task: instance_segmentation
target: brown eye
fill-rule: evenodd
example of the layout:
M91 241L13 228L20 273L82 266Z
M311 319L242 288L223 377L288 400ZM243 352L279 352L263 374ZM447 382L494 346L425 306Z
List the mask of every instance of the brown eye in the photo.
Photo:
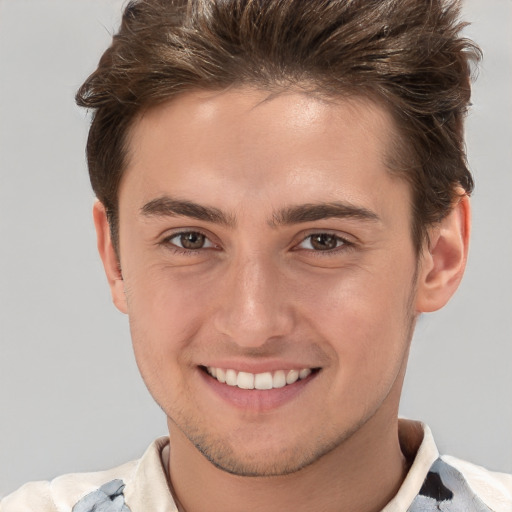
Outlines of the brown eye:
M188 232L186 233L182 233L175 238L179 238L179 245L185 249L191 250L195 250L200 249L204 247L206 238L203 234L195 232Z
M335 249L342 240L338 237L332 234L324 233L320 234L309 235L311 236L307 238L309 238L311 247L316 250L323 251Z
M215 244L212 243L207 236L199 232L191 231L182 231L184 232L177 233L163 240L163 244L169 244L185 251L191 251L214 248Z
M348 249L354 246L353 243L333 233L320 233L311 234L305 237L301 243L296 247L299 249L306 249L306 250L319 253L324 252L328 254L332 251L332 254L337 254L337 250Z

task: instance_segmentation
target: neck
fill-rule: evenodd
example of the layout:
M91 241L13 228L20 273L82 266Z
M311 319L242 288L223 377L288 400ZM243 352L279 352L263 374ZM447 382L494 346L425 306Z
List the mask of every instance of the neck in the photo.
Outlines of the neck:
M406 474L405 459L400 449L396 413L394 417L383 422L382 414L377 413L351 437L309 466L293 474L274 477L242 477L233 475L217 468L202 456L198 451L179 430L170 423L171 447L169 458L169 468L176 499L185 512L200 512L205 510L229 512L250 511L280 512L284 510L304 511L319 510L327 512L343 510L356 510L360 512L374 512L382 509L397 492Z

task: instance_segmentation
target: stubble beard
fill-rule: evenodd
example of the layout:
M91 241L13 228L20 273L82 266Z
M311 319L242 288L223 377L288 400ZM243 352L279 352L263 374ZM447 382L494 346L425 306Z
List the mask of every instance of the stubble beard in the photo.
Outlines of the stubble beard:
M201 433L197 427L188 422L183 425L179 424L171 418L169 419L207 460L217 468L232 475L244 477L271 477L291 475L311 465L345 442L371 418L365 418L348 430L338 434L335 438L328 441L327 436L323 436L324 439L316 443L308 449L308 438L303 445L290 446L272 453L264 448L254 457L249 454L238 454L224 437L215 438L211 435ZM260 459L267 457L268 462L264 462Z
M368 422L376 415L380 407L391 392L392 385L380 402L370 413L365 415L349 428L341 432L323 432L322 439L317 439L315 443L308 443L309 438L305 438L305 443L287 447L272 453L259 453L254 456L246 454L239 454L224 437L208 434L205 428L200 426L181 411L176 416L181 417L181 421L177 421L172 417L167 415L169 422L173 424L206 459L217 468L230 474L243 477L272 477L289 475L307 468L346 442ZM395 380L403 381L410 346L417 318L414 306L417 289L417 284L419 265L417 265L412 280L410 292L404 305L404 342L407 346L405 351L400 369ZM263 458L268 458L268 462L262 462Z

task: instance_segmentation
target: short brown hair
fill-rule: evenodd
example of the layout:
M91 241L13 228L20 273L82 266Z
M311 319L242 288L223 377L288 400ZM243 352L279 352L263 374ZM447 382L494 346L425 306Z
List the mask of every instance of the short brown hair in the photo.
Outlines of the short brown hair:
M318 91L333 97L347 95L368 97L386 105L396 121L399 135L389 156L389 168L411 182L413 198L412 237L417 250L421 248L428 226L442 219L451 210L458 185L468 194L473 190L473 181L466 162L462 123L470 100L470 63L479 59L480 51L472 42L459 36L464 24L459 21L460 2L436 0L140 0L130 2L125 9L120 29L103 55L96 70L79 89L76 98L78 104L95 110L86 147L92 186L98 198L106 206L115 245L118 237L118 188L126 162L126 142L130 126L140 111L194 89L221 89L234 85L245 85L278 90L295 87Z

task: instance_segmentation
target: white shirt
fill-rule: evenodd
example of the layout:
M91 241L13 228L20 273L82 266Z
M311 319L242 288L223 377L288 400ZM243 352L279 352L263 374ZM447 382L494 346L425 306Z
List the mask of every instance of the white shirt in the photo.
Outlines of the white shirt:
M0 512L178 512L168 484L164 462L167 458L169 439L164 437L153 442L140 459L106 471L70 474L58 477L51 481L33 482L26 484L0 502ZM491 472L479 466L448 456L440 457L430 429L421 423L407 420L399 420L399 438L404 455L413 461L409 471L397 494L384 508L381 512L428 512L433 511L454 512L512 512L512 475Z

